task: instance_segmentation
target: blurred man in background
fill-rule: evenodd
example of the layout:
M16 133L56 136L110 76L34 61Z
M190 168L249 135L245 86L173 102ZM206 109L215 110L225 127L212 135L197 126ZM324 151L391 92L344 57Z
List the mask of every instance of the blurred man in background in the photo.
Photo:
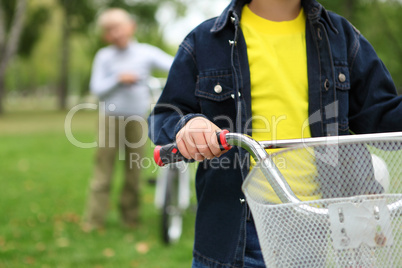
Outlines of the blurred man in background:
M120 205L121 214L124 225L128 227L133 227L138 223L139 205L139 187L140 165L129 160L141 159L145 142L146 124L143 119L149 110L149 88L146 82L154 69L168 71L174 58L157 48L147 44L138 43L132 39L137 25L128 12L121 9L113 8L103 12L97 21L104 39L110 46L100 49L96 55L94 61L90 84L91 92L100 98L99 139L94 174L90 187L89 197L84 225L85 230L99 229L103 227L107 211L113 171L116 156L125 163L125 178L121 192Z

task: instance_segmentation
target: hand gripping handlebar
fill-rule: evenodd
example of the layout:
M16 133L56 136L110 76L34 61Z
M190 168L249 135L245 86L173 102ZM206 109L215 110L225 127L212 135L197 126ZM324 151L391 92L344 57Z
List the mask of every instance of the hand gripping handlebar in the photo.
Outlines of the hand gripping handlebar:
M267 141L258 142L247 135L235 133L231 133L226 129L216 133L219 145L222 150L228 150L233 146L238 146L246 149L257 162L261 162L261 170L275 192L283 203L301 203L301 200L294 194L289 185L265 149L284 148L298 148L308 146L324 146L342 144L350 144L358 142L387 141L390 139L395 140L402 141L402 132L374 134L366 134L346 136L323 137L302 139ZM161 146L157 146L154 151L154 160L160 166L181 161L185 159L180 153L176 143ZM306 213L310 213L324 215L328 215L328 209L324 208L318 208L310 206L304 204L300 204L299 211ZM398 201L388 205L388 208L391 212L402 211L402 200Z

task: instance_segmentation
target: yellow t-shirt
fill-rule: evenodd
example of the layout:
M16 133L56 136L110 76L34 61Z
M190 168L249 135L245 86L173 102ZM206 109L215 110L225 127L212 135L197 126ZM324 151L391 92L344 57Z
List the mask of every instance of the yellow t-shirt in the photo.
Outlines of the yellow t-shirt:
M311 137L308 121L308 88L307 59L305 35L306 18L302 8L297 18L291 21L277 22L266 20L253 13L247 5L243 8L241 19L241 27L246 41L250 72L252 117L252 137L258 141L265 140L271 140L305 138ZM318 186L314 179L317 171L314 165L314 156L309 149L295 154L290 154L286 157L293 159L284 160L285 165L277 165L294 192L303 200L319 199L320 195L316 194ZM268 193L270 202L280 203L274 192ZM289 161L298 164L304 168L292 168L285 164ZM274 159L275 162L281 163L282 159Z

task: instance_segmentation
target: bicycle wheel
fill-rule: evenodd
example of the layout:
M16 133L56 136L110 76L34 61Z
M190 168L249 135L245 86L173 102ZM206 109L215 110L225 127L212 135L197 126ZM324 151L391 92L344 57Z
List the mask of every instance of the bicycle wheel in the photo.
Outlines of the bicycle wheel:
M162 232L163 240L166 244L170 244L178 241L181 235L182 231L182 211L179 206L178 202L179 176L177 168L172 168L168 170L166 186L165 191L165 199L163 204L162 213Z

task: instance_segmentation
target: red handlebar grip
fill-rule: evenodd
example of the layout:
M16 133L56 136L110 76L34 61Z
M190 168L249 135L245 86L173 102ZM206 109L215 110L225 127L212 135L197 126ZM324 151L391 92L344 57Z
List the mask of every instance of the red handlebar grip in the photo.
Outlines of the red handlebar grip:
M160 151L162 147L163 146L156 146L154 150L154 160L155 162L158 166L163 167L165 165L162 160L160 156Z
M154 150L154 160L157 165L162 167L166 165L167 164L173 163L185 160L185 158L179 153L176 142L162 146L156 146ZM227 142L226 138L226 134L230 132L227 130L223 130L220 132L216 133L220 149L223 150L227 150L231 149L231 147Z
M232 146L228 144L226 138L226 134L230 132L226 129L225 129L218 133L219 135L218 141L223 149L228 150L229 150L233 147Z

